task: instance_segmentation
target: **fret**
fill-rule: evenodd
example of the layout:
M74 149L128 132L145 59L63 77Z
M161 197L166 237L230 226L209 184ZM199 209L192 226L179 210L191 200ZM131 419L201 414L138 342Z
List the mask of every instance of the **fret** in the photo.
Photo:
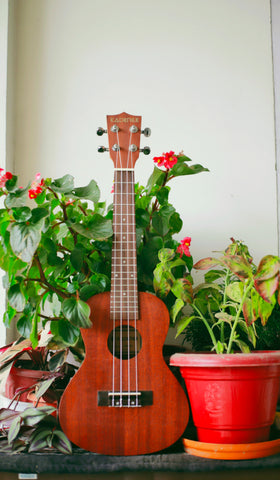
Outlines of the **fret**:
M111 304L110 309L112 318L138 318L138 301L137 278L136 228L135 222L134 185L134 172L116 170L114 178L114 196L113 227L114 235L113 239L112 260L111 285Z

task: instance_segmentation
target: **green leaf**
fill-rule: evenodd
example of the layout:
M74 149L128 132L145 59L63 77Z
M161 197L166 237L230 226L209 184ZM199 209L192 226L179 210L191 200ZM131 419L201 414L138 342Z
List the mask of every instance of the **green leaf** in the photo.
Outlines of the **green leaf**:
M180 298L185 303L191 303L193 299L193 289L191 284L187 279L183 278L179 279L176 279L173 283L172 287L171 288L172 293L179 299Z
M235 318L234 316L229 314L225 312L217 312L216 314L215 312L215 317L220 321L216 323L218 323L225 322L230 324L231 325Z
M53 335L58 336L63 342L66 346L70 346L75 345L78 339L80 334L80 330L76 327L67 321L63 319L62 320L56 321L52 321L51 324L51 331Z
M40 228L38 228L38 224L36 225L30 225L22 223L14 224L11 228L10 242L12 249L16 256L26 263L30 263L37 248L39 244L41 236ZM42 227L42 223L40 226Z
M167 296L167 295L170 291L172 283L172 275L167 271L159 264L155 269L154 272L154 277L153 284L155 292L161 297Z
M20 285L19 284L15 284L10 287L8 291L8 300L12 308L13 307L17 312L23 311L25 304L25 300L24 296L21 291Z
M52 433L52 429L48 428L41 428L43 429L39 429L39 431L35 431L31 438L30 446L29 447L28 452L30 453L42 450L43 449L49 447L50 441L51 440L53 435Z
M25 338L29 338L31 332L32 326L32 322L30 316L28 316L28 317L24 315L18 320L17 325L17 330L21 336Z
M233 282L226 287L226 295L231 299L236 302L240 304L242 300L244 292L244 287L242 282Z
M155 184L160 185L162 185L164 181L165 177L165 172L156 167L154 167L154 169L151 175L148 180L147 184L148 190L148 192L149 194L152 188Z
M5 186L8 192L12 192L14 191L17 184L18 177L14 175L13 175L11 179L9 179L5 182Z
M14 192L8 194L6 198L4 203L7 208L20 207L24 207L26 204L28 188L27 186L25 189L19 189Z
M66 436L61 430L55 429L53 433L53 439L52 443L53 447L57 448L59 451L65 454L71 454L72 452L72 447L71 443Z
M21 416L17 416L12 422L9 429L8 436L8 443L11 444L16 438L20 430L22 422L22 420Z
M74 188L71 193L75 196L81 198L87 199L93 201L91 202L97 203L99 200L100 196L100 192L99 188L97 184L94 180L91 180L89 184L87 186L83 187Z
M261 319L262 325L265 326L274 308L276 301L275 296L273 296L271 300L271 302L268 302L261 297L260 296L259 303L259 308L258 313Z
M36 386L35 395L37 399L40 399L47 391L55 380L56 378L54 375L53 377L39 382Z
M82 224L70 224L70 227L78 233L90 239L97 240L104 240L112 236L113 232L112 227L112 221L103 217L99 214L95 214L90 221L86 225Z
M146 228L149 225L150 221L150 216L146 210L141 208L137 208L135 212L136 225L140 227Z
M80 327L87 328L91 326L91 322L89 317L90 315L90 308L88 304L81 300L78 300L74 298L70 298L63 301L62 306L62 310L67 320L68 320L75 326Z
M158 253L158 257L161 263L166 263L173 259L175 255L175 254L174 250L167 248L162 248Z
M140 261L142 267L145 272L152 272L158 262L158 252L163 246L163 242L162 238L158 236L153 236L155 237L150 237L147 242L144 246L140 255L139 261Z
M70 261L75 270L79 271L82 269L84 258L85 253L84 249L83 249L76 247L75 247L71 253L70 257Z
M170 315L173 322L174 324L176 320L176 318L178 314L182 309L183 308L185 303L184 302L181 298L176 298L176 300L172 307L171 308Z
M245 280L248 278L252 278L253 274L252 271L252 267L250 263L243 257L238 255L225 255L221 260L224 265L233 273L238 276L241 280Z
M173 175L178 176L190 175L195 174L206 171L207 172L210 170L206 168L201 165L197 164L190 166L189 166L184 163L179 162L173 166L171 170Z
M32 216L31 221L33 224L37 224L42 219L48 216L49 214L49 213L48 209L41 207L37 207L32 210Z
M215 349L217 354L221 354L223 353L225 349L225 345L221 342L218 340L215 346Z
M274 277L266 279L267 280L261 280L255 279L254 284L255 288L259 294L264 300L268 302L272 302L274 294L277 290L279 285L279 275L275 275Z
M204 276L205 282L210 283L215 281L221 278L225 275L225 272L222 270L211 270L208 272L206 272Z
M166 186L165 186L161 188L160 188L156 195L156 197L161 206L167 203L168 202L168 198L170 190L170 187Z
M72 191L74 188L74 178L72 175L66 174L66 175L60 178L54 180L51 184L51 188L56 192L64 193L68 193Z
M199 261L193 265L193 268L199 270L207 270L218 265L222 265L220 261L216 259L211 257L207 257Z
M160 212L156 212L153 214L152 221L152 225L155 230L157 233L158 234L163 237L168 233L169 229L169 223L168 218L162 216Z
M50 371L54 371L59 369L66 361L68 352L67 349L56 352L52 355L48 363L48 367Z
M31 217L32 213L31 209L28 207L17 207L12 209L14 219L18 222L24 222L28 221Z
M102 291L104 291L104 288L100 287L100 285L96 285L95 284L91 285L87 285L83 286L80 290L80 298L84 301L86 301L93 296Z
M182 333L189 324L190 322L196 318L196 316L191 316L189 317L185 317L181 318L177 324L177 329L176 338Z
M169 220L169 225L172 230L172 233L179 233L181 230L183 225L183 221L180 217L180 215L176 212L172 214Z
M30 335L30 339L32 343L32 348L35 349L38 345L38 321L37 314L33 316L32 323L32 327Z
M53 407L49 406L45 406L43 407L36 408L34 407L30 407L24 410L21 414L21 418L26 426L34 426L37 424L47 416L54 412L56 409Z
M255 274L255 279L259 281L263 281L279 275L280 265L280 258L276 256L272 255L266 255L268 256L263 257L259 264L256 275Z

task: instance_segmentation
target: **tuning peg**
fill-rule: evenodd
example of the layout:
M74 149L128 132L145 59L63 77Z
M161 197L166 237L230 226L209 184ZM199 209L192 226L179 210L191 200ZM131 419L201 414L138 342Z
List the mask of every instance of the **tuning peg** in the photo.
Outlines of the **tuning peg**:
M104 128L100 127L96 130L98 131L96 132L98 136L101 136L105 133L107 133L107 130L103 129Z
M144 155L149 155L151 151L150 147L148 146L146 146L142 149L139 149L141 150L139 151L144 153Z
M97 150L98 150L99 153L103 153L110 150L108 149L110 148L107 148L103 146L99 146Z
M147 127L145 129L141 131L142 135L143 133L145 137L149 137L151 134L151 129Z

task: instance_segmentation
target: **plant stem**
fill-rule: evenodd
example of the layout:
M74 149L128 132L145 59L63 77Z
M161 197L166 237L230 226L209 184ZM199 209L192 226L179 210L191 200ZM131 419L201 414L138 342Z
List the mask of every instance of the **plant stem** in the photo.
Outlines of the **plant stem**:
M243 294L242 300L241 300L238 311L237 311L235 319L232 327L228 345L226 354L227 353L231 353L231 350L235 332L239 319L240 315L242 311L245 300L254 283L254 279L251 279L251 280L247 286Z
M225 283L223 295L223 306L222 311L226 310L225 309L226 300L227 300L226 290L228 283L228 282L230 275L230 271L228 268L226 271ZM220 336L220 340L223 345L225 340L224 333L224 323L223 321L221 325Z
M212 330L207 321L201 313L199 309L193 304L192 303L192 308L196 311L206 327L211 338L211 339L216 351L217 351L217 341L215 336Z

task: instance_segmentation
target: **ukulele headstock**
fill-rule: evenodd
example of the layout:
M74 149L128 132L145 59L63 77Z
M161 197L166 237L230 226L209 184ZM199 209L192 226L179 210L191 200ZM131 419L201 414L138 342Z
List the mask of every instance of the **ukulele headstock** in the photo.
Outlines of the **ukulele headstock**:
M100 136L104 133L108 133L109 148L101 147L97 148L99 152L109 151L112 160L116 169L133 169L141 151L146 155L150 153L150 147L145 147L140 150L140 136L142 132L147 137L150 136L151 131L148 127L141 131L141 123L142 117L128 114L124 112L117 115L107 115L107 130L100 128L96 132Z

